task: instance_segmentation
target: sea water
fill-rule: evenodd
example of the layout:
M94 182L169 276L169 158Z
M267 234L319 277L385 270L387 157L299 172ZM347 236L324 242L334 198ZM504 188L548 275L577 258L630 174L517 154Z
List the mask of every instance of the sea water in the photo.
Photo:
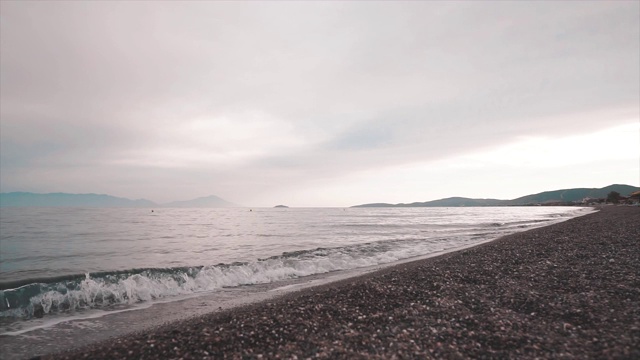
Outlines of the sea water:
M184 300L207 296L209 308L232 298L252 293L258 299L270 290L298 285L297 279L331 278L343 273L358 274L357 269L365 269L479 244L508 234L554 223L590 212L590 208L570 207L472 207L468 208L238 208L213 209L47 208L0 208L0 337L27 337L38 329L64 327L66 322L77 322L122 312L140 311L151 306L164 307L163 315L168 321L174 305L187 306Z

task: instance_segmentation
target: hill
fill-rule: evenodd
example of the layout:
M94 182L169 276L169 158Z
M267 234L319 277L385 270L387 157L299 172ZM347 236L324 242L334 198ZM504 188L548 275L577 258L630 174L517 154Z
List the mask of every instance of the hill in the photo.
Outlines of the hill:
M212 196L202 197L185 201L175 201L170 203L162 204L163 207L182 208L206 208L229 207L239 207L239 205L229 202L221 198L214 195L210 195Z
M452 197L432 201L408 203L391 204L385 203L375 203L359 205L352 207L447 207L470 206L499 206L506 205L506 200L488 199L476 199L460 197Z
M102 194L81 194L53 193L41 194L25 192L13 192L11 193L0 193L0 207L154 207L158 205L151 201L144 199L133 200Z
M550 191L525 196L509 201L509 205L542 204L552 202L573 202L580 201L585 198L605 198L611 191L615 191L624 196L626 196L634 191L637 191L639 188L627 185L619 184L615 184L602 188L579 188Z
M213 195L186 201L177 201L164 204L160 204L144 199L133 200L102 194L86 194L52 193L42 194L26 192L12 192L10 193L0 193L0 207L104 207L145 208L154 207L194 208L235 207L239 206Z
M380 203L375 203L352 206L355 207L449 207L472 206L507 206L532 205L550 203L557 203L578 202L586 198L606 198L607 194L614 190L624 196L636 191L640 190L640 188L632 186L620 184L615 184L602 188L579 188L548 191L524 196L510 200L486 199L477 199L458 197L454 197L425 202L403 203L396 204Z

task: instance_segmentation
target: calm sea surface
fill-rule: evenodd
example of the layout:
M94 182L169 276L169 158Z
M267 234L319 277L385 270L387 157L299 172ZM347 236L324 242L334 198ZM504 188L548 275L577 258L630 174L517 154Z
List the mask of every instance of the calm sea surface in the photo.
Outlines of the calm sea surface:
M53 208L0 208L0 333L10 334L18 322L23 333L29 321L49 316L75 316L82 311L177 299L181 296L203 294L243 285L270 283L312 275L390 263L483 242L508 234L565 220L592 211L587 208L565 207L485 207L481 208L356 208L222 209L139 209Z

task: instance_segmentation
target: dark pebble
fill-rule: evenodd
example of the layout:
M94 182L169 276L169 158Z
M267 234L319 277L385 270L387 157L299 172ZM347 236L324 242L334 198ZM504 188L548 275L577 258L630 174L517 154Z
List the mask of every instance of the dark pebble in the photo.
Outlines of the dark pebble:
M313 358L333 359L406 358L514 358L523 359L546 358L617 358L640 359L640 208L608 206L598 212L554 225L508 236L484 245L434 258L400 265L363 276L290 294L277 300L216 313L162 327L143 334L136 334L48 357L54 359L193 359L226 358L234 359Z

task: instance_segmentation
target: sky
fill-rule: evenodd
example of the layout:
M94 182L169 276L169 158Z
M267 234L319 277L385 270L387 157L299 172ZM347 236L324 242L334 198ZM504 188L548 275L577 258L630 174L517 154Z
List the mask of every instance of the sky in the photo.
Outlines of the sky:
M433 200L452 196L509 199L543 191L579 187L601 187L616 183L640 186L640 1L356 2L25 2L1 1L0 10L0 191L95 193L164 202L214 195L244 206L347 206L375 202L397 203Z

